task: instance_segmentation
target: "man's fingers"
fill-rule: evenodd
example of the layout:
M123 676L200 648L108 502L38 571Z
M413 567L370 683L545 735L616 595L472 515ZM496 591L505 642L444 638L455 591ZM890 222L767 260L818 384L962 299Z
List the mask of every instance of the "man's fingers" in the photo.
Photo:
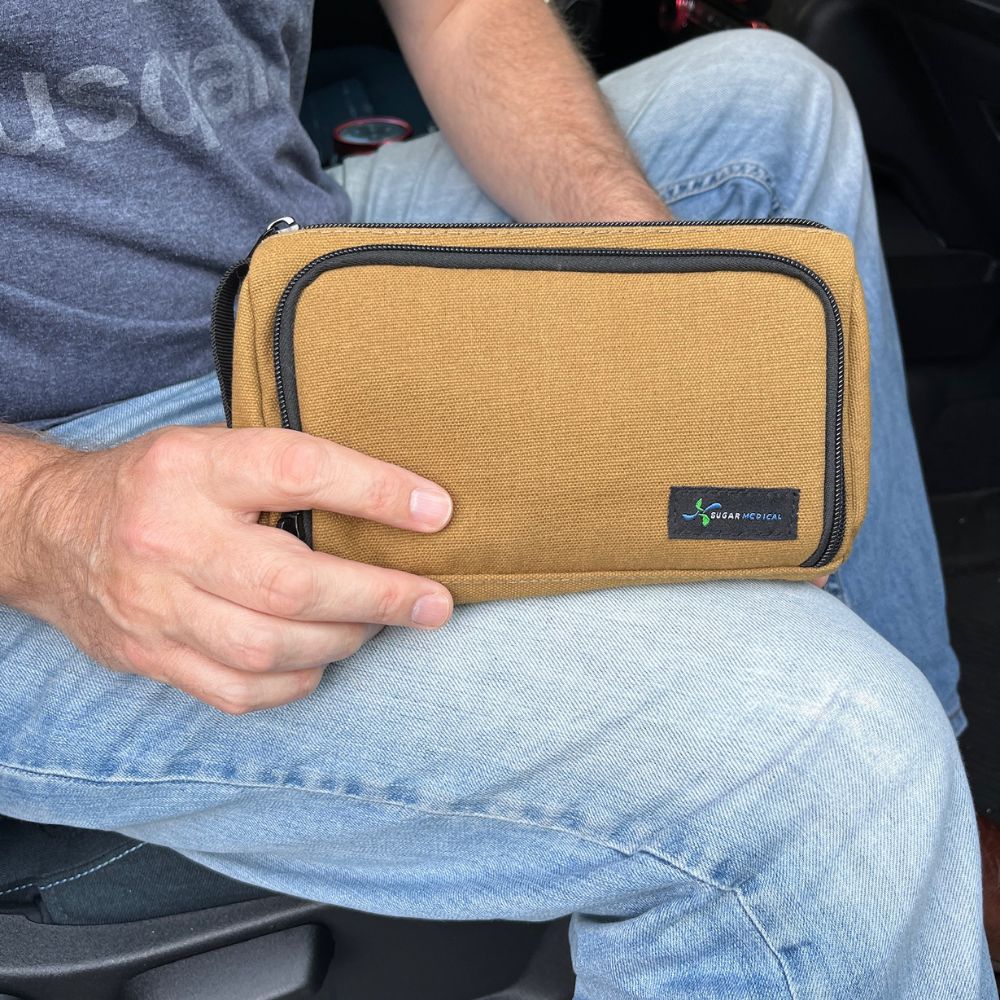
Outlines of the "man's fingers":
M203 591L191 590L189 602L167 633L168 638L185 645L226 666L255 673L319 668L350 657L382 627L369 624L289 621L248 609Z
M165 653L156 665L143 670L144 674L184 691L192 696L229 714L240 714L285 704L305 697L313 692L321 679L323 671L318 669L260 674L235 669L216 662L191 649L178 646Z
M240 560L195 558L189 570L193 582L203 590L234 603L276 618L313 622L363 623L434 628L444 624L451 615L453 603L448 589L433 581L405 572L371 566L311 550L286 533L258 524L234 526L226 536L215 540L221 551L246 553Z
M292 431L272 429L242 429L219 437L210 450L210 492L220 503L244 511L316 509L333 511L423 533L441 529L451 517L451 499L441 487L407 470L322 439Z

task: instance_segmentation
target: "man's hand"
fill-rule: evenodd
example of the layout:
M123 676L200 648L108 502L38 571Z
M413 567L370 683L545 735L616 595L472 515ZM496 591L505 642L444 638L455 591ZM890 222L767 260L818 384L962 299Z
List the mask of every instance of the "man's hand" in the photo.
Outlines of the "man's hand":
M451 515L451 498L434 484L407 471L328 442L291 431L173 427L157 431L110 450L80 454L9 437L9 444L31 451L34 461L10 498L0 552L0 598L52 623L90 656L112 668L142 674L174 686L226 712L237 713L278 705L307 695L318 685L324 665L350 656L385 624L437 628L451 616L452 598L442 585L407 573L363 565L313 551L286 532L256 523L260 512L317 508L374 520L406 530L430 533L444 527Z

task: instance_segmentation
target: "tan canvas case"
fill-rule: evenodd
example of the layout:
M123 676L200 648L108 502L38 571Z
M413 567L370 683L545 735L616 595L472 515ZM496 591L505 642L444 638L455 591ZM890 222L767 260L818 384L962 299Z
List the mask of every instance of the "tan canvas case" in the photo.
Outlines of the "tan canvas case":
M865 512L870 429L867 331L863 296L849 238L810 223L530 226L296 227L280 223L220 285L213 323L220 380L233 427L292 427L405 467L444 486L455 500L453 521L437 535L419 535L328 512L286 512L279 522L315 548L376 565L399 568L440 580L463 602L638 584L734 577L808 579L833 571L845 558ZM231 311L243 276L235 327Z

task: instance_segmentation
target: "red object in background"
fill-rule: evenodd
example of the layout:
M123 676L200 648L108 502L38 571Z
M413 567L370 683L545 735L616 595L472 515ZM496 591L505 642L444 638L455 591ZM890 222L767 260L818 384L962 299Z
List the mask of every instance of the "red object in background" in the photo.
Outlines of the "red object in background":
M411 124L400 118L392 116L366 116L349 120L336 126L333 131L334 148L340 156L370 154L387 143L403 141L413 135L413 128Z
M762 19L750 18L736 12L729 12L704 0L662 0L659 20L661 29L669 33L678 33L690 25L706 31L712 31L743 27L766 29L770 26ZM735 6L742 5L747 0L731 0Z

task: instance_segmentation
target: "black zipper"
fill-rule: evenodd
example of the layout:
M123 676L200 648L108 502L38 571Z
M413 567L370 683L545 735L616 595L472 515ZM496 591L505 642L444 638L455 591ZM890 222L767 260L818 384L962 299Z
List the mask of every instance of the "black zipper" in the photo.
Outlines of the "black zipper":
M596 263L631 260L634 266L618 270L655 270L644 266L658 260L671 265L657 270L668 271L714 270L707 262L726 260L726 269L768 271L787 274L804 281L820 298L826 318L828 347L827 384L827 452L825 476L824 527L819 546L801 566L820 567L831 560L841 546L845 528L845 486L843 464L843 431L844 350L842 320L835 298L822 278L801 262L785 256L759 251L731 250L669 250L597 248L554 248L446 247L427 245L378 244L339 249L313 259L290 279L279 300L274 318L273 357L277 397L283 427L301 430L294 374L294 314L300 292L316 277L339 266L354 264L384 264L438 266L493 266L480 262L485 256L498 266L518 266L517 260L533 261L539 257L559 258L568 270L617 270ZM277 524L311 545L311 511L293 511L282 514ZM359 223L354 228L472 228L441 223L426 223L413 226L383 227L379 224ZM511 223L482 223L475 228L564 228ZM807 220L775 220L780 224L827 228ZM613 225L696 225L676 220L668 223L619 223ZM760 225L763 220L725 220L729 225ZM270 229L261 238L289 229Z

